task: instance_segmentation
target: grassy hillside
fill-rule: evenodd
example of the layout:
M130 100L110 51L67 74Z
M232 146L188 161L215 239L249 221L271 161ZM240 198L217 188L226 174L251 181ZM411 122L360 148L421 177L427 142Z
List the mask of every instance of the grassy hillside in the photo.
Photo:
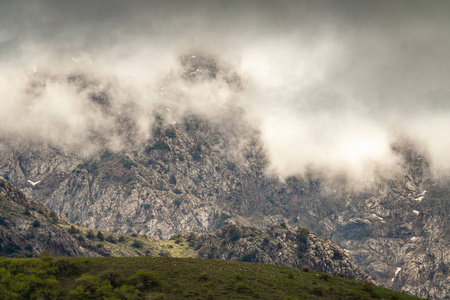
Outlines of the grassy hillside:
M378 287L368 283L363 283L327 274L278 266L213 260L159 257L142 257L62 258L55 259L45 255L40 258L22 259L12 259L0 258L0 299L182 299L186 298L197 299L246 299L251 298L270 299L419 299L414 297Z

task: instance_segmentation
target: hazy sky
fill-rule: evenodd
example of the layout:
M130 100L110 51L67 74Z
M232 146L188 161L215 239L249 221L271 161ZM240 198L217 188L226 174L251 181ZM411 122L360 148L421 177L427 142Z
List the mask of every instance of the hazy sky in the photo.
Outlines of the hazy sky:
M450 2L446 1L44 1L13 1L1 0L0 6L0 119L4 120L0 133L21 133L25 131L58 140L69 131L74 136L83 136L88 129L113 126L88 105L77 98L84 97L61 81L47 85L42 93L32 97L24 91L31 74L44 73L55 77L75 71L85 72L118 84L114 89L118 99L131 99L144 110L152 110L148 103L160 96L158 92L162 75L177 68L177 59L180 54L195 50L214 54L231 67L245 80L244 90L238 93L230 92L221 84L176 87L189 99L205 97L201 111L216 116L214 101L226 102L228 98L239 98L250 120L261 130L263 141L271 159L272 169L282 176L304 171L310 165L360 172L372 164L389 162L393 159L389 144L399 135L405 135L422 144L430 156L433 164L450 168ZM145 128L146 114L138 117Z

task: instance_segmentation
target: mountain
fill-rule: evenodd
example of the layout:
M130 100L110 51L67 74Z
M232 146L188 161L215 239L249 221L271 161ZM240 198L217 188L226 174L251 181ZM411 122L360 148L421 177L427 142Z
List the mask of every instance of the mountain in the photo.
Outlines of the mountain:
M449 195L450 179L447 175L435 176L425 151L409 140L402 137L392 143L391 152L398 158L399 164L391 170L377 172L374 182L355 182L345 176L331 175L325 171L312 169L305 173L281 180L269 172L270 161L263 145L259 131L253 127L240 103L229 103L221 107L221 113L211 117L183 103L185 95L177 89L180 81L192 88L207 81L226 87L230 93L239 91L242 79L213 59L199 55L184 57L181 75L172 74L166 78L161 89L172 97L168 103L156 103L148 120L152 136L143 138L138 126L141 122L139 109L131 105L115 105L114 94L87 75L73 75L58 79L89 95L92 107L100 111L112 126L105 132L94 127L83 143L68 147L53 140L10 135L0 136L0 175L21 189L29 196L70 220L84 226L121 234L135 232L166 239L181 232L211 233L224 226L236 224L265 228L281 223L298 228L303 227L347 250L356 263L378 283L422 297L443 298L449 296L450 279L448 268L450 264L450 199ZM42 182L32 187L26 180ZM51 76L40 80L44 82L54 80ZM222 248L222 255L230 255ZM204 104L192 102L191 106Z

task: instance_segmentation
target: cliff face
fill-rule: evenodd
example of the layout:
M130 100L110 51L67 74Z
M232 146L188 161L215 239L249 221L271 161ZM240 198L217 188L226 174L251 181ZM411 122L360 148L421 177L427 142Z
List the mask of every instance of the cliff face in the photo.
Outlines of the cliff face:
M18 190L6 181L0 178L0 255L8 257L31 257L36 256L42 252L47 251L54 256L100 256L106 254L97 249L89 241L83 240L78 240L69 234L64 226L69 225L69 222L63 217L49 211L44 205L28 199Z

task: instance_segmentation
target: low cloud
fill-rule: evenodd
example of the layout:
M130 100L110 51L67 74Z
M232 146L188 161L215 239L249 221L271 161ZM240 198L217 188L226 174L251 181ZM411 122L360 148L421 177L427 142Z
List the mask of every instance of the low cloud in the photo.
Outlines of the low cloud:
M283 177L306 172L309 168L327 169L337 173L345 172L356 178L369 178L374 169L396 164L398 157L391 151L391 144L399 135L408 137L422 146L434 169L446 170L450 169L450 112L449 97L450 43L448 14L450 5L443 2L425 6L419 1L380 2L362 5L360 1L322 1L318 3L295 1L282 1L276 4L271 1L221 2L202 1L191 3L184 2L136 1L126 5L121 1L91 1L84 3L61 3L57 1L37 1L31 5L15 2L6 3L0 13L0 102L1 136L31 137L64 147L94 147L99 141L111 147L121 148L127 143L121 139L125 129L117 129L117 123L125 124L129 118L134 142L150 138L152 117L157 109L168 107L170 120L176 123L186 111L193 111L213 121L227 121L223 114L233 106L243 112L247 121L259 131L270 162L269 171ZM202 59L214 63L218 72L211 81L204 73L207 67L191 68ZM192 65L182 64L184 55ZM187 71L197 73L188 78Z

